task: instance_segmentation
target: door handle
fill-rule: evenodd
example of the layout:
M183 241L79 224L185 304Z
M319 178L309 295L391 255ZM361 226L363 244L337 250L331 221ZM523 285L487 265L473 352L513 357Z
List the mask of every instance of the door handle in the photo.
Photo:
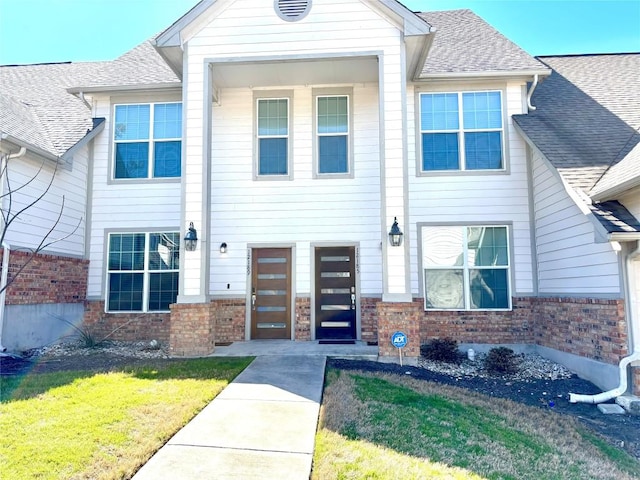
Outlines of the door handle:
M255 289L254 287L251 298L252 304L252 309L254 310L257 308L255 307L256 301L256 294Z
M356 297L355 293L352 293L351 296L351 309L355 309L355 303Z

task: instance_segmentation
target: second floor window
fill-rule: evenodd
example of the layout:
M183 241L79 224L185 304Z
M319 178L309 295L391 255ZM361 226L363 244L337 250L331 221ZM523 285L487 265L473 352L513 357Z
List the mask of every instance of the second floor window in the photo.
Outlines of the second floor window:
M420 93L420 123L422 161L421 172L462 170L463 171L492 170L504 170L504 152L502 100L500 91L482 91L476 92L441 93Z
M284 176L289 175L288 161L289 139L289 98L262 98L257 101L257 170L258 176Z
M349 173L349 115L348 104L349 97L345 95L338 96L316 96L317 106L317 142L318 174L340 174Z
M182 103L156 103L154 104L128 104L115 106L114 137L114 179L122 179L169 178L181 176L182 122Z

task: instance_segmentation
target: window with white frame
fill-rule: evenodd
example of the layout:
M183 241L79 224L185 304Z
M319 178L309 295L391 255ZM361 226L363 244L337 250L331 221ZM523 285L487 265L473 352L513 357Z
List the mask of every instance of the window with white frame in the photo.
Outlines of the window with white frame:
M176 303L178 291L180 237L178 232L156 233L109 233L109 240L107 280L107 311L136 311L140 312L169 311L169 305Z
M149 103L147 104L128 104L114 105L114 167L113 178L120 179L172 178L181 176L182 122L182 103Z
M422 243L422 265L424 277L425 307L428 310L493 310L510 308L510 262L507 226L426 226L421 229Z
M472 92L440 93L419 93L419 123L421 135L420 141L421 151L421 171L425 172L458 170L462 171L501 170L505 169L502 97L501 91L476 91Z
M257 176L284 176L289 175L289 98L257 98Z
M345 95L317 95L316 100L316 153L318 174L349 174L349 137L350 133L349 118L349 96Z

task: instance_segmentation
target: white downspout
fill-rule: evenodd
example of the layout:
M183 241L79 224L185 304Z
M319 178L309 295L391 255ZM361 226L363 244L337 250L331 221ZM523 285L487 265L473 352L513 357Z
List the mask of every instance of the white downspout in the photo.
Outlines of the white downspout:
M640 330L637 323L640 321L638 309L631 306L629 309L631 345L632 347L632 354L622 359L619 364L619 373L620 377L619 386L611 390L594 395L585 395L569 393L569 403L588 403L595 404L602 403L622 395L626 392L628 387L627 372L627 367L632 363L636 361L640 361ZM633 270L632 262L640 255L640 242L637 242L636 249L627 256L626 263L626 270L628 278ZM631 286L628 286L628 295L630 299L636 294L632 291Z
M10 256L10 247L4 240L2 243L3 253L2 270L0 278L0 289L4 289L0 294L0 353L6 352L6 347L3 345L2 340L4 324L5 303L6 297L6 291L5 287L8 281L8 275ZM6 156L2 156L2 165L0 165L0 169L7 174L6 170L8 167L8 160L22 157L26 152L26 148L22 146L16 154L10 154ZM5 184L4 179L0 179L0 200L4 194Z
M0 280L0 288L4 288L6 286L8 279L8 275L10 256L10 247L6 242L2 242L3 254L2 266L2 270ZM2 334L4 326L4 317L6 293L6 288L0 294L0 353L7 351L6 347L2 343Z
M535 112L536 108L531 102L532 96L538 84L539 80L539 76L540 75L536 74L534 76L534 80L531 86L527 95L527 105L529 109L530 110Z

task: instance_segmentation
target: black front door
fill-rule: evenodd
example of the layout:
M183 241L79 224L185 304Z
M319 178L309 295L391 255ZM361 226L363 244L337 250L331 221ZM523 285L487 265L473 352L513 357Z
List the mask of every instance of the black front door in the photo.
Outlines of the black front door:
M356 340L356 286L355 247L323 247L315 249L315 315L316 337L319 340L329 339Z

